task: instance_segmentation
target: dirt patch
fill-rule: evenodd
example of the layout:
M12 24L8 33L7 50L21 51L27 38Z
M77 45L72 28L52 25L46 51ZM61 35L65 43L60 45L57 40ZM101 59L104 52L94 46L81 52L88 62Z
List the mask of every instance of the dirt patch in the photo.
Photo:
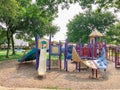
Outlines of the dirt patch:
M39 78L35 69L35 62L28 62L21 65L20 68L18 68L19 64L16 60L14 60L10 61L0 62L0 86L8 87L9 88L27 88L39 88L56 89L66 89L71 90L90 89L120 89L120 72L120 68L116 69L115 70L114 63L112 62L108 62L109 64L109 66L106 72L102 71L99 71L99 78L97 79L93 79L89 78L89 77L91 73L91 69L83 70L80 71L80 72L77 70L75 70L75 64L70 62L69 61L68 67L69 65L69 72L67 72L63 69L63 65L62 68L62 70L57 69L53 69L49 71L47 71L46 76L46 78Z

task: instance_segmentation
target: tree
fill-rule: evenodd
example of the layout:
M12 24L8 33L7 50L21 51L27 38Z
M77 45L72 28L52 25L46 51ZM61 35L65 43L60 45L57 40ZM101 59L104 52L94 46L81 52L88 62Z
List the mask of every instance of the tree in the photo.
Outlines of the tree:
M8 47L6 55L7 58L9 54L10 42L10 38L12 43L12 48L13 54L15 54L14 47L14 45L13 34L20 31L21 32L29 34L28 36L35 35L35 33L39 33L42 37L45 33L43 29L45 28L46 24L51 22L53 19L53 17L54 13L49 14L49 13L44 10L46 9L42 9L46 7L43 4L42 8L41 7L35 4L33 5L31 4L31 0L8 0L10 1L1 0L0 3L1 7L0 5L0 22L5 23L7 27L7 33L6 31L7 37ZM50 12L49 8L48 11Z
M16 0L0 0L0 13L1 11L0 16L0 22L5 23L7 28L6 34L7 38L7 42L8 46L6 56L8 58L10 46L10 32L11 34L10 30L12 26L13 26L15 21L16 21L16 19L18 8L18 2L17 4Z
M0 29L0 39L1 37L0 42L0 46L5 44L6 42L7 44L6 40L7 42L6 37L6 31L1 28Z
M71 42L75 42L79 41L80 37L82 40L82 41L87 42L89 41L89 34L95 29L96 29L102 33L105 33L106 32L106 28L107 29L116 21L115 17L112 13L108 12L94 12L88 11L90 12L83 13L85 14L81 13L80 14L75 16L73 20L69 21L68 26L67 24L68 29L67 34L68 38Z
M104 10L107 9L112 8L116 11L117 9L117 12L120 8L120 1L118 0L77 0L77 2L79 2L83 9L87 9L85 8L90 9L92 8L92 4L93 5L97 6L97 11L100 12L102 11L100 10Z
M114 44L120 44L120 22L118 22L118 23L114 25L107 31L106 36L107 42Z
M35 5L37 4L32 4L34 5L31 5L26 8L25 7L25 11L21 21L19 22L18 29L17 31L20 31L16 33L18 34L16 35L20 35L18 37L22 38L31 39L31 37L33 37L37 34L41 35L40 36L40 37L44 37L43 36L50 33L55 34L58 28L52 25L52 20L54 20L50 18L53 18L52 15L47 15L47 10L44 14L43 12L44 11L40 9L39 6ZM53 30L50 29L53 28Z
M24 14L22 18L21 17L21 21L20 24L16 27L19 27L19 31L21 31L17 33L18 37L23 38L27 38L25 39L29 38L30 40L30 38L35 36L36 32L37 33L41 36L39 37L42 37L47 34L47 35L53 33L51 34L55 34L58 30L59 28L53 25L52 26L52 22L57 15L58 9L58 5L62 3L63 1L63 7L67 7L67 4L69 4L64 1L66 0L61 1L57 0L36 0L37 2L36 4L32 4L28 3L29 4L25 3L28 1L24 0L18 0L16 1L20 2L20 6L21 6L24 12L23 14Z

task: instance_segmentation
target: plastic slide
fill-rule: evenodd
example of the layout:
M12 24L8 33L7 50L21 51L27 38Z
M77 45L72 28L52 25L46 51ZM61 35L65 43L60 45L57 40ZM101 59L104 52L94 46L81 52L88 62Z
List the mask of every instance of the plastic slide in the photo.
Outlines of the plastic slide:
M97 69L97 67L93 61L94 60L85 60L80 58L74 47L73 48L72 54L73 60L73 61L78 62L80 62L91 68L96 69Z
M90 68L95 69L106 69L108 66L105 53L105 49L103 47L101 57L99 57L99 58L95 60L91 60L81 59L75 49L74 47L73 49L73 54L72 52L73 61L78 62L80 62L84 64Z
M24 58L18 59L18 62L21 62L34 60L36 59L36 48L33 48L32 50L28 52L25 56L22 57Z
M41 60L39 60L38 73L39 76L42 76L46 74L46 49L44 48L40 50L40 54L39 59Z
M101 69L105 69L109 66L108 65L106 57L106 52L104 47L102 50L101 56L97 59L94 61L97 65L98 68Z

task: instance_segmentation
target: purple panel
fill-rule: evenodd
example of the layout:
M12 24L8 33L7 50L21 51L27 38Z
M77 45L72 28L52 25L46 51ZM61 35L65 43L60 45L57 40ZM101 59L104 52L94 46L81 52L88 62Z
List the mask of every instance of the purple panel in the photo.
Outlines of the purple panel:
M64 52L65 56L64 63L64 67L66 70L67 72L68 70L68 64L67 59L68 51L67 53L68 49L68 39L66 39L65 46L65 54Z
M38 41L40 38L38 34L36 36L36 40L35 38L36 42L36 71L38 68L39 64L39 60L40 50L38 48Z
M94 58L94 48L93 39L92 42L92 61Z
M48 67L49 65L49 71L51 68L51 36L50 34L49 41L49 61L48 61L49 63Z
M81 38L79 39L80 45L79 55L82 56L82 43Z

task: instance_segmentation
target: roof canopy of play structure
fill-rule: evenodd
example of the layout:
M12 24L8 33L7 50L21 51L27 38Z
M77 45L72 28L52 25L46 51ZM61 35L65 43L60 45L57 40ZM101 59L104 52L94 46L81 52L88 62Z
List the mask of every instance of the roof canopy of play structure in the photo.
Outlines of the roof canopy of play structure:
M96 29L88 36L93 37L103 37L103 34L101 33Z
M105 36L96 29L93 31L92 32L89 36L90 38L90 43L92 43L92 40L96 40L94 41L97 42L97 40L98 37L102 37Z

